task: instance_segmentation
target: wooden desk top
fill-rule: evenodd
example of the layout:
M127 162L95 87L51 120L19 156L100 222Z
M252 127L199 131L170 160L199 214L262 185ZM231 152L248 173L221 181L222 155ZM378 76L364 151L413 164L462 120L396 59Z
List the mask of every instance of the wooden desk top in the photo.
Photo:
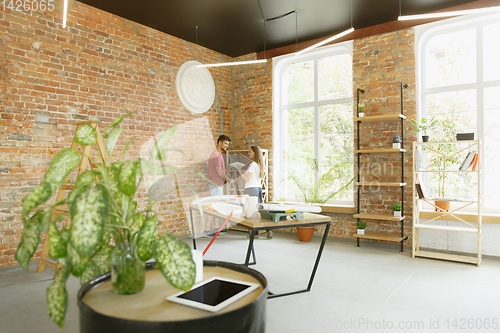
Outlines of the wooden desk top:
M111 281L108 281L89 291L84 297L82 301L98 313L117 318L141 321L178 321L208 317L231 311L242 307L254 301L262 292L265 289L261 286L248 295L215 313L210 312L168 301L165 298L179 291L170 285L159 270L151 270L146 272L146 283L144 288L140 293L129 295L118 295L112 290ZM260 284L260 282L252 276L244 273L235 271L227 268L215 266L204 266L204 280L217 276L251 282Z
M331 217L318 214L310 213L303 213L303 216L301 220L288 219L277 222L274 222L270 219L265 219L260 217L260 216L252 218L245 218L239 215L231 217L230 221L246 227L252 229L279 228L284 228L293 227L296 225L310 224L314 224L320 222L331 222ZM221 214L216 211L210 210L206 207L214 202L208 202L200 204L205 214L206 213L223 219L227 219L227 216ZM193 210L197 211L198 207L194 205L189 205Z

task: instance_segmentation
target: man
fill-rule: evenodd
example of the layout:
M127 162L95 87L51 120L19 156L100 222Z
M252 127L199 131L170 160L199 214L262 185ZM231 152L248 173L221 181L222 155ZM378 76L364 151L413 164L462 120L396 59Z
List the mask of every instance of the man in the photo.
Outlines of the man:
M211 154L208 161L208 178L215 184L208 184L211 197L212 196L223 196L224 183L233 181L226 177L225 171L225 167L223 159L222 152L226 152L232 139L225 135L220 135L217 141L216 148ZM203 233L204 236L213 237L215 234L216 230L210 230L211 223L214 218L207 216L205 226L205 230Z
M209 158L208 163L208 177L211 181L217 185L209 184L209 189L212 196L223 195L223 188L226 181L228 182L230 181L227 177L225 173L225 167L223 159L222 152L226 152L232 139L225 135L220 135L217 141L216 149L212 152Z

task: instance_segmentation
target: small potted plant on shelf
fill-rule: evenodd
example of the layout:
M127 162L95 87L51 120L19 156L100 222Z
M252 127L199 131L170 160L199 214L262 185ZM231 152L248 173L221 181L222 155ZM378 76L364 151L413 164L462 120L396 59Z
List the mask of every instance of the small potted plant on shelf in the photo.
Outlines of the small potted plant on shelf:
M399 149L401 148L402 138L401 136L394 136L392 141L393 143L393 149Z
M362 104L359 104L357 108L358 108L358 117L364 117L364 110L365 106L364 103L360 103Z
M357 221L357 234L360 235L364 235L365 233L366 223L362 220L361 219Z
M392 207L393 212L395 217L401 217L402 215L402 205L399 203L394 203Z
M149 190L147 207L139 208L135 197L142 180L148 175L152 177L170 175L176 172L176 167L163 164L166 158L166 146L177 128L171 127L161 134L150 151L148 158L138 158L124 161L123 157L133 139L127 144L115 162L96 161L89 156L93 168L80 173L66 198L51 204L49 200L80 162L83 153L71 148L62 150L53 158L42 183L23 199L22 213L24 229L15 257L24 269L28 270L29 263L38 246L41 232L49 232L50 256L58 260L61 265L54 282L47 290L47 303L49 315L57 325L63 327L67 305L66 280L70 274L80 278L82 284L111 270L113 289L117 294L128 294L140 292L145 284L145 261L154 258L159 269L171 285L181 290L189 290L195 281L196 272L190 247L167 232L159 237L157 233L158 217L153 209L154 199L153 187ZM115 147L123 128L118 126L127 114L114 121L105 131L106 151L101 152L110 161ZM98 137L97 132L90 124L78 126L74 141L83 146L95 145ZM68 210L52 218L55 208L62 205L68 206ZM59 230L57 223L67 217L72 220Z
M422 141L424 142L428 142L429 138L427 134L427 130L433 130L436 126L438 121L434 119L434 117L430 120L426 119L428 118L422 118L419 123L416 119L412 119L412 123L415 132L421 132L422 134Z

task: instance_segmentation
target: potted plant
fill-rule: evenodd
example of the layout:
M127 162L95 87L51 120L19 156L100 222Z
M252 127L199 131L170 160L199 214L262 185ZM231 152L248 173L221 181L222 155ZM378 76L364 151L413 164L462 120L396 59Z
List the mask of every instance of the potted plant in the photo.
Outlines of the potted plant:
M361 219L357 221L357 234L362 235L366 234L365 233L366 223L362 220Z
M361 104L359 104L357 108L358 110L357 109L358 113L358 117L364 117L364 110L365 106L362 102Z
M412 119L412 123L415 132L421 132L422 134L422 141L424 142L428 142L429 137L427 134L427 130L433 130L436 126L438 121L434 119L434 117L430 120L426 119L428 118L422 118L419 123L416 119Z
M165 148L177 128L171 127L161 134L150 152L150 157L125 161L123 157L133 139L128 142L118 158L112 163L100 163L90 158L93 169L82 172L77 178L72 190L65 199L52 204L46 203L80 162L83 154L74 149L64 149L53 158L42 183L23 199L22 214L24 225L24 231L15 257L26 271L40 240L40 233L49 231L50 257L57 258L62 267L58 270L56 279L47 290L47 304L50 317L59 326L63 327L68 299L65 283L70 273L80 278L82 284L111 270L114 291L122 294L139 292L144 287L144 262L153 257L159 269L170 284L179 289L189 290L195 281L195 268L190 247L167 232L158 238L157 231L158 218L153 208L152 193L148 193L148 203L146 208L139 208L134 198L142 179L148 174L154 176L175 173L176 167L160 164L166 159ZM105 131L107 153L109 161L112 156L114 149L123 128L118 126L127 114L115 120ZM91 125L78 126L74 141L84 146L95 145L98 134ZM55 206L67 205L68 211L51 219ZM56 223L67 217L72 219L59 231Z
M393 143L393 149L399 149L401 148L402 138L401 136L394 136L392 141Z
M458 162L452 157L456 150L456 146L444 143L440 143L435 147L430 159L430 165L435 166L439 172L436 173L438 185L437 187L438 197L443 198L445 197L446 188L449 184L449 177L451 177L450 173L444 172L447 170L454 164ZM447 118L440 121L440 130L436 132L437 140L443 142L455 140L456 126L453 120ZM436 211L449 211L450 207L450 201L436 200L435 205L440 208L435 208Z
M395 217L401 217L402 215L402 205L398 202L393 204L392 208Z
M329 187L333 181L337 180L340 176L339 169L345 169L341 164L337 164L324 173L319 175L316 182L308 182L303 173L301 176L293 175L287 178L291 180L298 189L296 196L297 201L302 201L306 204L317 204L322 205L335 196L346 192L351 184L354 180L354 177L350 179L347 183L341 186L340 189L332 190ZM301 241L307 242L311 240L314 231L314 227L297 227L297 232ZM319 161L316 159L312 159L308 158L306 162L311 166L311 170L313 175L310 179L314 179L314 174L319 174Z

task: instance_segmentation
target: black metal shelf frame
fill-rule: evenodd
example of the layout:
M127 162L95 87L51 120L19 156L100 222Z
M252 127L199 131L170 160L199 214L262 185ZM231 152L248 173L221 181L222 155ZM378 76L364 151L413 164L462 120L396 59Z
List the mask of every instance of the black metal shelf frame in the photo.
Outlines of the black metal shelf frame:
M401 137L402 138L401 147L402 151L400 152L401 156L401 183L404 184L404 117L400 117ZM400 83L401 99L401 109L400 114L404 116L404 89L408 88L408 85L403 82ZM362 94L366 93L364 89L357 88L357 94L356 113L359 118L359 109L360 93ZM357 156L357 180L359 184L361 182L360 175L360 157L362 153L358 151ZM409 237L404 237L404 219L401 219L401 250L399 251L403 252L403 242ZM357 150L360 150L360 125L362 121L358 119L357 122ZM362 185L357 185L357 214L360 214L360 189ZM402 212L404 212L404 185L401 185L401 198ZM357 246L361 246L359 244L359 236L357 239ZM360 217L356 219L359 221Z

